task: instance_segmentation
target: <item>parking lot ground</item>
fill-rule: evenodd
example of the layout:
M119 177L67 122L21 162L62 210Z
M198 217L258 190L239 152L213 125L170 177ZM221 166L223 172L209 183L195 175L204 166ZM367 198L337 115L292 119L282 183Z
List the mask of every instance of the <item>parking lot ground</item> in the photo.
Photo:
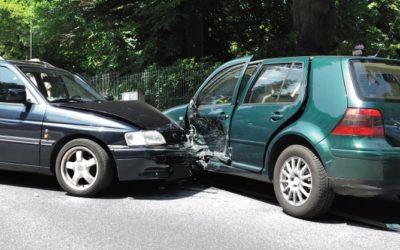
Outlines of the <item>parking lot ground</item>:
M398 248L400 241L400 234L345 218L328 214L316 220L308 221L297 219L284 214L273 198L272 186L239 178L222 177L202 179L198 181L187 180L179 183L149 182L133 182L116 184L106 193L100 197L89 199L68 196L61 190L54 177L0 171L0 249L194 249L365 249ZM369 200L366 209L372 215L398 209L400 205L396 199ZM343 213L353 213L356 209L354 204L359 204L360 200L353 198L338 198L333 207L340 206ZM399 215L393 214L385 217L388 222L393 221L398 222Z

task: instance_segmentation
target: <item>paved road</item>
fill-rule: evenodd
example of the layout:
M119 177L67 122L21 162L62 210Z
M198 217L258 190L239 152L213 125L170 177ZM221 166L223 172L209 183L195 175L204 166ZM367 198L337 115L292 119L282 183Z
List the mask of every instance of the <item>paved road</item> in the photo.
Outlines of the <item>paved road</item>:
M0 171L0 249L187 249L397 249L400 244L400 234L372 227L329 215L315 221L306 221L293 218L284 214L274 201L236 193L196 182L185 182L178 185L153 182L116 184L103 198L87 199L67 196L58 186L54 178L27 174L4 172ZM400 206L399 202L390 201L397 211ZM272 188L266 184L266 191L271 193ZM344 203L353 202L345 199ZM238 182L237 187L243 185Z

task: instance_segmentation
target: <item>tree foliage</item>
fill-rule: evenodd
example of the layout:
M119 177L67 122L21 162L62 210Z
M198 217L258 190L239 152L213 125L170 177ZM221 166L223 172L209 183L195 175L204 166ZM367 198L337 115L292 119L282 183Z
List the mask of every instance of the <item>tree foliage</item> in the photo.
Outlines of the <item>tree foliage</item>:
M337 4L338 19L337 26L337 40L338 44L334 53L341 54L349 54L355 44L363 44L366 48L365 54L369 55L373 55L381 48L380 56L399 58L400 54L400 18L394 26L395 19L400 17L400 2L397 0L378 0L374 1L360 0L339 0ZM392 27L392 31L389 35L389 33Z
M33 24L33 55L62 67L89 74L108 71L132 72L144 69L154 63L163 66L171 65L184 58L206 58L210 61L222 61L248 54L254 54L257 58L310 54L342 54L349 55L356 44L363 44L367 55L375 54L381 47L380 56L398 58L400 54L400 20L394 25L395 18L400 16L400 1L396 0L223 0L153 0L149 1L135 0L0 0L0 53L8 58L25 59L29 57L29 25Z
M25 4L21 1L14 1L0 0L0 55L11 58L21 58L25 59L29 57L29 32L31 16L31 9Z

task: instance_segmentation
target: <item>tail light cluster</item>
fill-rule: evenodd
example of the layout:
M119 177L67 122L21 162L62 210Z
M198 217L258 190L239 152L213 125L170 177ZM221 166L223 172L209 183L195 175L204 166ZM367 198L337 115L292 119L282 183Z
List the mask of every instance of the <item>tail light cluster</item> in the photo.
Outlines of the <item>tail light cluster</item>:
M331 134L335 135L356 136L381 137L385 136L384 135L384 127L382 115L380 111L375 109L352 108L348 108L344 116L339 124L334 129Z

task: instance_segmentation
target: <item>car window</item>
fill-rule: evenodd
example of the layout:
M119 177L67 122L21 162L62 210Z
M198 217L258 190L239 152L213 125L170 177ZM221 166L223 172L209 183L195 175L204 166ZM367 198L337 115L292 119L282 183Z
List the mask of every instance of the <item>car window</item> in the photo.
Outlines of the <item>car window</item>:
M245 103L261 103L292 102L296 100L299 94L303 70L302 63L284 63L280 64L271 64L263 66L259 75L246 96Z
M280 94L277 100L277 102L294 102L297 98L300 92L301 83L303 76L303 64L301 63L293 63L286 79L283 84Z
M353 80L358 93L361 98L386 101L400 101L400 64L395 62L374 60L353 60L351 64Z
M0 102L13 102L12 97L10 94L10 91L17 92L15 91L21 90L25 90L25 86L23 82L18 78L16 74L15 74L9 69L4 67L0 67Z
M34 68L29 68L21 67L21 69L25 74L30 81L36 86L47 100L51 102L72 102L80 101L84 102L91 101L96 101L101 99L101 96L95 92L85 83L79 78L75 75L62 71L50 69Z
M231 102L234 90L243 70L243 64L230 68L218 74L210 81L208 86L200 93L199 98L199 104L202 105L225 104Z

